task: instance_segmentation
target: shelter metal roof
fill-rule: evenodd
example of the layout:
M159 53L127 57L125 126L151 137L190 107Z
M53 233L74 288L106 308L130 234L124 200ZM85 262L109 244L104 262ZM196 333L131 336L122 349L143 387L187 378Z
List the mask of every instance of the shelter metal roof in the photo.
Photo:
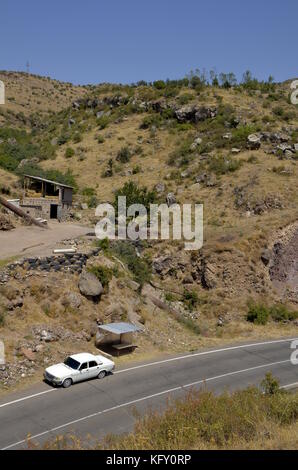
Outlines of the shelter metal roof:
M74 189L73 187L65 184L50 180L41 177L35 176L33 176L25 174L24 177L35 180L42 182L44 182L55 185L55 186L67 188Z
M141 330L140 328L130 323L123 322L119 322L117 323L111 323L107 324L99 325L99 329L104 330L111 333L118 334L128 333L132 332L136 332Z

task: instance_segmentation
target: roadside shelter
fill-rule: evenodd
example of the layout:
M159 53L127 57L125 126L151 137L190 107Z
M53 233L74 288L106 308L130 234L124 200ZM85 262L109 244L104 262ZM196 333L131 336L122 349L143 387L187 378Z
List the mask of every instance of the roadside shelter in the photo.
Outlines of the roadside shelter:
M138 346L134 342L134 334L142 329L130 323L124 322L117 322L115 323L103 324L98 326L98 332L96 336L96 344L99 346L109 346L117 352L118 356L121 350L132 351Z

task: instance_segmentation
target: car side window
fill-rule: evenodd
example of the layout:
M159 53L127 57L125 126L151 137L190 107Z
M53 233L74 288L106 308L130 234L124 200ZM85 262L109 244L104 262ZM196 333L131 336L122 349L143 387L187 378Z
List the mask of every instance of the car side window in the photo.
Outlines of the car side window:
M98 365L96 361L90 361L89 364L89 368L93 367L97 367L97 365Z
M80 367L80 370L84 370L88 368L88 363L86 362L87 363L82 363Z

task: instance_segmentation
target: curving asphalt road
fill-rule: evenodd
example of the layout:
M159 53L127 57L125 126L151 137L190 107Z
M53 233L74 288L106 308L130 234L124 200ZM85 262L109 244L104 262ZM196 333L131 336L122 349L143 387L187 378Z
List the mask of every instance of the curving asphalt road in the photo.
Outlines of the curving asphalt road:
M238 345L178 356L150 363L145 363L117 370L111 375L102 380L97 379L74 385L68 389L53 388L43 382L25 393L12 394L0 400L0 449L19 449L26 448L28 434L36 442L42 443L53 438L57 434L75 433L84 438L87 434L99 438L108 433L120 433L132 430L135 419L135 410L144 413L148 407L161 409L169 395L176 397L180 396L190 389L205 386L219 393L225 389L233 390L260 383L266 372L270 371L280 379L281 385L286 387L298 385L298 366L293 365L290 360L292 339L286 339Z

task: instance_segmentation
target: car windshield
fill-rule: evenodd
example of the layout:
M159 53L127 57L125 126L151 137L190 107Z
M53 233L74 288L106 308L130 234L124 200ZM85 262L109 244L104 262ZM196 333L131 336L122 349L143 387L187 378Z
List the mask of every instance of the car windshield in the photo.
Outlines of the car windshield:
M70 367L70 368L75 369L77 370L80 364L79 362L72 358L71 357L67 357L65 361L64 360L64 364Z

